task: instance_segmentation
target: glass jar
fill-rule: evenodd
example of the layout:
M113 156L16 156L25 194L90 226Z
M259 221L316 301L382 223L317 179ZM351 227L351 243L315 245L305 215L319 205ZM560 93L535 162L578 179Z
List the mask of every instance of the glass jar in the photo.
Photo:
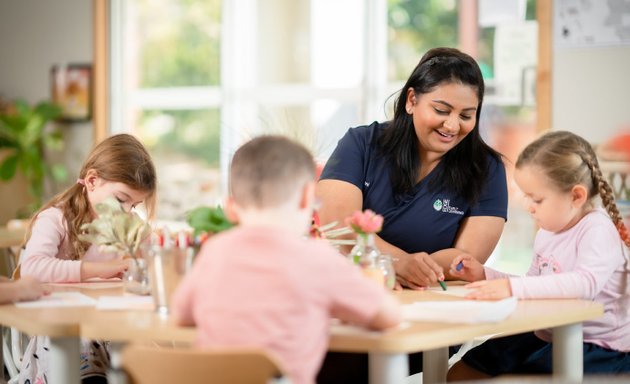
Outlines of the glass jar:
M129 267L124 273L122 278L124 290L127 292L139 295L147 295L151 293L149 275L146 260L142 258L137 257L130 259Z
M396 282L396 273L393 264L393 260L391 256L384 254L380 254L377 259L377 264L379 268L382 272L384 276L384 284L387 289L393 290L395 286Z
M348 256L352 262L361 268L365 276L381 285L385 285L384 276L383 272L379 267L377 261L380 253L374 242L374 238L373 234L357 234L357 243L350 252Z
M357 242L348 255L348 258L356 265L367 265L372 263L376 264L376 260L380 253L374 242L374 236L371 234L357 234Z

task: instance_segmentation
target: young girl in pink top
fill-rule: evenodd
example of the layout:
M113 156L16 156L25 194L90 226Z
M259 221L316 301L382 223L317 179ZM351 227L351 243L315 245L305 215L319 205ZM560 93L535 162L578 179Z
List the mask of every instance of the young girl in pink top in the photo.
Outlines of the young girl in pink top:
M120 276L127 268L127 264L119 254L101 254L95 246L78 239L82 224L92 221L95 217L94 206L110 197L116 198L127 211L141 203L145 202L150 215L153 211L156 180L154 165L144 146L132 135L120 134L109 137L96 146L88 156L81 169L76 183L50 200L34 215L27 232L27 241L21 257L20 275L31 276L42 282L80 282L92 278L111 278ZM47 364L46 349L49 341L42 337L33 337L27 348L20 375L20 384L25 382L38 383L37 379L44 379ZM82 349L81 378L96 377L105 380L106 364L92 363L96 360L107 360L107 352L102 343L85 341ZM31 359L34 353L38 357Z
M473 283L466 286L472 289L468 299L498 299L514 296L522 299L571 298L593 300L604 305L604 316L583 323L584 351L583 361L585 374L597 374L630 372L630 296L627 291L629 275L626 248L630 243L627 232L614 201L613 191L602 175L595 153L587 141L573 133L560 131L546 134L526 147L517 160L515 174L515 181L528 199L528 210L540 227L535 239L533 263L525 277L510 276L483 266L475 259L467 255L457 256L451 266L451 274ZM466 353L450 370L448 376L449 381L483 378L509 373L551 373L551 331L541 330L535 332L490 340ZM594 199L600 196L605 209L595 207Z

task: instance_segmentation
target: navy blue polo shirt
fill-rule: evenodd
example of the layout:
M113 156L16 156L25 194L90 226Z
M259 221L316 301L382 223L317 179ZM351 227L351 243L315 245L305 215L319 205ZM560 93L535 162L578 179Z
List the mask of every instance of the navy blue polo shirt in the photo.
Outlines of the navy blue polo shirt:
M363 193L363 209L370 209L384 217L383 229L378 235L384 240L408 253L424 252L431 253L444 249L453 247L454 241L463 219L470 216L495 216L507 219L507 205L508 199L505 166L489 154L489 177L479 200L474 206L470 206L464 198L450 191L442 190L435 186L430 190L427 185L442 169L441 162L423 179L418 183L410 194L403 196L396 196L391 184L390 169L387 159L378 153L375 139L388 124L375 122L370 125L349 129L339 142L335 150L327 162L320 179L332 179L346 181L358 187Z

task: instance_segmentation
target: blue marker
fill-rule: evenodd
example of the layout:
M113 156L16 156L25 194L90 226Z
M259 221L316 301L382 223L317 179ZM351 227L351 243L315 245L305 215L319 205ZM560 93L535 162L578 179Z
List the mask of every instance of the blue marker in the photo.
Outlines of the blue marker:
M461 271L464 266L462 261L460 261L456 266L456 271L459 271L457 272Z

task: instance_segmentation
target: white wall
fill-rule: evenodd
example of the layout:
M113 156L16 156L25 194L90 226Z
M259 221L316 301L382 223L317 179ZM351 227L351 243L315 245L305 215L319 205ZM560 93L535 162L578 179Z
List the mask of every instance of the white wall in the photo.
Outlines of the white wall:
M0 96L7 99L22 98L31 103L50 99L50 69L52 65L74 62L90 63L92 59L92 0L55 0L51 1L31 0L0 0ZM76 176L76 172L93 141L92 123L67 124L62 127L66 143L63 159L69 169L72 180ZM15 207L15 201L9 202L5 198L0 204L0 223L4 222ZM19 194L7 183L0 183L0 191L3 196ZM10 207L5 207L7 203L14 204Z
M581 135L593 143L601 143L622 129L630 129L630 43L626 38L626 44L607 45L583 44L578 43L570 44L558 40L562 39L560 32L565 25L569 27L569 39L581 37L588 35L594 39L607 39L609 31L602 17L602 12L616 12L605 7L589 8L575 3L578 14L561 16L562 8L554 9L553 29L555 33L554 39L552 83L552 125L554 129L569 130ZM582 26L574 24L576 20L584 22Z
M616 47L602 47L556 50L553 57L553 72L552 119L554 129L569 130L581 135L593 143L600 143L609 138L623 127L630 128L630 46L618 46Z

